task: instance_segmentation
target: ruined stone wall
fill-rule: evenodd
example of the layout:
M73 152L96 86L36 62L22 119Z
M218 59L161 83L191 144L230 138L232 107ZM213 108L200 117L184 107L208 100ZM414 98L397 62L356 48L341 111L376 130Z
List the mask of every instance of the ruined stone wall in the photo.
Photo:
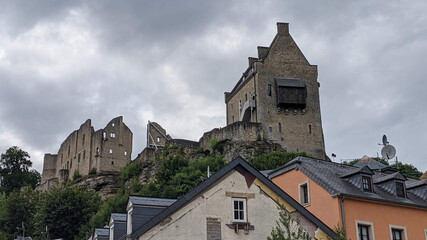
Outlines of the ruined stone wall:
M243 122L237 122L222 128L216 128L208 132L204 133L201 139L199 141L201 149L208 149L212 150L211 147L211 140L215 138L219 141L224 140L229 140L238 142L243 141L250 142L264 139L262 128L261 124L257 123Z
M98 162L98 170L103 171L117 171L125 167L129 163L131 162L132 144L132 133L128 127L124 124L121 117L117 117L109 122L103 130L103 138L101 143L100 158Z
M57 161L57 155L55 154L45 154L44 157L43 167L42 178L42 182L49 180L47 179L55 178L56 176L56 171L57 165L56 167Z
M89 119L81 125L79 129L72 132L61 145L56 155L46 154L45 156L42 179L42 183L48 182L51 179L65 180L72 177L77 170L80 175L87 175L92 168L96 168L98 172L109 171L118 171L131 161L132 145L132 133L128 127L123 123L122 117L117 117L110 121L105 128L95 132L91 124L91 120Z
M161 146L161 147L166 145L166 143L172 138L167 134L166 130L161 127L158 123L154 122L149 122L147 126L147 147Z

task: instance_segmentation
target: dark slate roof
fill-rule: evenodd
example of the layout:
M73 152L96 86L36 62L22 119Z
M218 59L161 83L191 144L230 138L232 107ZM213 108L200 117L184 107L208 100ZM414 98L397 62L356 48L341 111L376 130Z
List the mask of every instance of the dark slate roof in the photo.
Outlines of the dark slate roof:
M133 196L129 196L129 202L131 202L133 206L134 205L154 206L169 206L175 202L177 200L175 199L157 198L149 197Z
M417 187L424 185L427 185L427 179L419 180L420 181L416 180L408 179L411 180L405 183L407 184L405 184L407 188L408 189L409 189Z
M372 170L368 167L364 166L365 167L356 168L352 170L350 170L341 176L343 178L351 176L357 174L361 173L369 175L373 175L374 174Z
M300 87L304 88L305 86L301 79L297 79L281 78L275 78L276 82L278 86L289 87Z
M335 239L335 235L334 231L306 209L290 196L252 166L239 156L231 162L195 188L191 190L181 198L177 200L177 201L144 225L139 228L131 234L131 239L136 239L143 234L158 224L172 214L184 206L210 187L215 184L215 182L237 167L242 167L253 175L293 207L301 214L312 222L328 235Z
M95 234L98 236L109 236L109 229L107 228L95 228Z
M111 213L111 218L112 218L114 222L120 221L121 222L126 222L127 218L127 214L125 213Z
M374 162L357 162L354 166L358 167L362 167L366 166L370 168L372 170L374 170L383 169L387 167L388 166L382 163L377 161L372 161Z
M404 181L405 181L408 179L399 172L395 172L395 173L390 174L376 178L373 182L376 183L380 183L393 179Z
M345 196L362 199L384 202L388 203L427 208L427 202L409 190L407 192L407 198L400 198L382 188L382 184L373 184L373 193L362 191L361 186L357 186L353 184L347 179L341 176L347 176L352 173L359 172L360 168L337 163L303 157L298 157L283 166L271 171L268 177L271 179L294 169L299 170L302 172L330 193L332 197L339 196ZM378 171L373 171L372 178L374 182L385 179L390 178L389 174ZM410 181L413 185L412 181L418 181L413 179L411 180L405 180L405 186ZM393 173L391 177L397 177L396 173Z

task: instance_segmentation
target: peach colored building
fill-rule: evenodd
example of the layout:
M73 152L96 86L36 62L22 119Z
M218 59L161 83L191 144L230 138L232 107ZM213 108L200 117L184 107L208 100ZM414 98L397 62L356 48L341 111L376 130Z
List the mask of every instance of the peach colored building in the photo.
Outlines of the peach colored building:
M347 239L358 240L427 240L427 180L408 179L399 172L388 168L378 171L373 171L367 167L360 168L341 164L303 157L299 157L279 168L266 173L271 180L332 229L339 225L346 228Z

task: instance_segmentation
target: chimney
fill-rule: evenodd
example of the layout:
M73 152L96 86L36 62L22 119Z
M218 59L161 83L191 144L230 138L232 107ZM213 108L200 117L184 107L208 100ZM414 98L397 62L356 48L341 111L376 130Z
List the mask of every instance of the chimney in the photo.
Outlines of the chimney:
M278 34L283 35L288 35L289 33L289 23L284 23L278 22L277 24Z
M248 57L249 67L252 67L254 62L258 60L257 58L252 57Z

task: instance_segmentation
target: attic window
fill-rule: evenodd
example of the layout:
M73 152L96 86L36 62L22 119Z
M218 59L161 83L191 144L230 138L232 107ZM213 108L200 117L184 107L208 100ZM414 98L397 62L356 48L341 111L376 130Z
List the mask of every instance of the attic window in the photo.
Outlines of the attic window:
M115 125L115 123L112 123L112 127L116 126Z
M161 138L158 136L156 140L157 140L157 143L160 143Z
M245 222L247 221L246 212L246 198L232 198L233 208L233 222Z
M397 182L395 183L396 187L396 194L398 197L405 198L405 195L404 186L402 182Z
M299 201L303 206L307 206L310 205L309 194L309 188L308 181L305 182L300 184L299 185Z
M363 191L368 192L372 192L371 177L367 176L362 176L362 183Z

